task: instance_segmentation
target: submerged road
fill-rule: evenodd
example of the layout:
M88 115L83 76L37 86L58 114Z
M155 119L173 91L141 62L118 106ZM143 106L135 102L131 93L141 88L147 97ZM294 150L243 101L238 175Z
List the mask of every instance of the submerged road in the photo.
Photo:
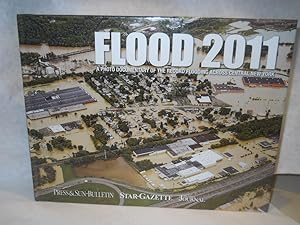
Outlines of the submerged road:
M121 191L119 187L123 187L134 191L141 192L147 194L156 194L170 196L173 198L168 201L163 201L150 206L157 207L182 207L189 208L200 203L193 201L182 201L182 197L193 198L208 200L214 197L225 194L232 191L237 190L251 184L271 176L274 174L275 168L274 164L268 164L263 166L241 173L231 177L226 178L220 181L214 182L200 189L194 190L188 192L172 193L163 193L148 191L144 189L119 182L101 178L90 177L86 178L81 178L63 183L54 187L36 191L35 196L37 197L51 193L53 193L54 189L64 189L76 186L80 184L89 183L100 184L105 185L110 187L115 190L119 195ZM120 198L119 205L123 205L125 200Z

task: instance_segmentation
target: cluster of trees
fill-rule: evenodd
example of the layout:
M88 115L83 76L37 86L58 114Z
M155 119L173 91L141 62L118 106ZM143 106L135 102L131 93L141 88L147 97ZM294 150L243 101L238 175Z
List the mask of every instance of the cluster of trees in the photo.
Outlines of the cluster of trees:
M212 112L213 108L207 108L203 111L202 115L206 120L208 116L211 112Z
M52 137L52 140L50 142L51 145L55 148L62 151L66 148L71 149L73 148L72 141L65 138L66 137L59 136L57 137Z
M34 129L28 129L28 131L29 135L37 139L43 139L44 135L43 137L43 134L38 131Z
M45 175L41 176L40 169L41 168L33 168L32 171L33 179L34 183L34 187L40 186L45 184L48 183L54 182L56 178L56 171L52 166L46 165L48 166L44 166L43 170L44 168Z
M142 88L141 91L140 90L139 95L136 96L135 99L136 102L142 102L146 100L144 96L144 91Z
M89 115L81 115L82 120L83 120L87 127L90 127L94 125L94 123L95 125L98 119L98 114L91 114Z
M278 117L270 118L259 120L254 120L242 123L239 123L235 125L233 125L227 128L228 130L236 133L236 137L241 140L247 140L263 136L267 137L274 136L279 136L281 127L282 119L281 115Z
M128 133L129 129L129 127L127 123L125 121L119 120L118 124L117 124L119 129L121 129L119 130L125 133Z
M204 81L199 81L199 82L196 89L198 91L203 91L210 90L212 86L211 87L211 82L207 79L202 80Z
M61 79L66 79L67 77L78 76L80 77L84 75L84 74L80 72L81 73L77 73L71 72L73 73L66 73L60 76L50 77L45 77L35 78L34 76L34 80L33 80L26 82L23 83L24 87L36 85L43 84L51 83Z
M134 147L132 146L137 146L141 141L141 139L133 138L128 138L126 142L129 146Z
M148 124L152 127L150 128L156 128L156 123L154 119L150 119L143 116L142 115L143 122Z
M168 116L167 121L167 123L171 126L175 128L178 124L178 117L169 118Z
M160 111L159 110L158 115L159 117L163 117L163 116L167 115L166 109L165 111L164 109Z
M73 157L70 160L71 165L74 166L79 166L88 164L96 160L95 157L95 155L90 155L88 151L83 151L85 150L81 151L80 151L76 153L73 153Z
M135 146L131 147L132 149L143 148L149 148L157 146L161 146L173 142L172 140L163 138L164 137L160 137L156 135L153 136L148 138L143 139L143 143Z
M242 122L246 121L252 118L253 117L249 114L245 114L247 113L243 114L240 110L239 112L235 112L235 117Z
M167 111L163 109L164 110L159 111L158 114L159 117L167 116L166 121L167 119L167 124L168 124L173 127L176 127L178 124L178 117L176 116L175 115L173 112L167 112ZM162 122L160 128L163 129L164 129Z
M34 144L33 145L33 149L37 151L41 150L40 149L40 143L39 142Z
M151 162L151 161L147 159L147 160L138 161L135 163L137 168L139 171L143 171L151 169L155 167L157 165Z
M204 127L203 130L204 131L210 134L218 134L218 130L212 127L208 128L209 127Z
M20 53L21 57L21 65L23 66L28 65L32 65L33 63L37 63L40 56L40 54L35 52L28 52L22 53L22 52Z
M203 118L208 120L209 122L213 122L215 119L211 113L213 109L214 108L207 108L203 111L202 116Z
M24 87L26 87L40 84L44 84L51 83L60 79L59 77L42 77L37 79L36 79L26 82L23 83Z
M132 154L132 149L130 148L124 148L121 150L121 154L123 158L127 161L131 162L133 161Z
M46 178L48 182L49 183L54 182L56 178L56 170L51 166L48 165L44 167L44 170L46 174Z
M219 141L220 142L216 144L212 144L211 147L213 149L226 146L229 145L237 144L238 143L236 139L232 138L226 139L228 138L223 138Z
M119 18L110 17L92 16L48 16L26 15L19 15L18 17L19 39L21 44L36 44L47 43L54 46L70 46L74 47L83 46L94 46L94 32L108 28L114 28L120 31L124 31L128 28L124 24L124 20L120 20Z
M109 140L109 136L105 130L102 125L98 124L93 124L92 126L94 135L90 135L90 139L91 138L96 149L100 151L102 148L102 147L106 145L108 140ZM82 149L80 146L79 150L83 150L83 146Z
M47 150L51 152L53 149L52 145L50 143L46 143Z
M33 166L43 164L47 162L45 158L38 158L37 156L33 156L32 158L31 156L31 163Z
M164 138L163 137L158 135L154 135L154 136L147 138L143 139L143 143L145 144L159 141L164 140Z
M94 130L93 131L95 139L99 141L102 145L106 145L106 144L109 139L109 137L105 131L105 130L102 125L98 124L94 124L93 127Z
M221 107L219 111L219 114L222 115L228 115L231 111L231 109L229 108Z
M188 93L189 95L189 90L186 89L182 87L176 87L178 88L174 88L176 89L166 94L165 97L166 99L175 100L177 99L175 98L182 97L187 97Z

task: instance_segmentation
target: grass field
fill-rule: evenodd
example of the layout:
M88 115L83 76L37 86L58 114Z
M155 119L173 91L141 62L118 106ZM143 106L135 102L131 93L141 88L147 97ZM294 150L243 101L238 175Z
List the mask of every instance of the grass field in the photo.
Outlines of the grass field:
M65 164L61 165L61 167L63 172L64 182L66 182L74 179L77 178L73 170L73 167L71 165L67 164Z

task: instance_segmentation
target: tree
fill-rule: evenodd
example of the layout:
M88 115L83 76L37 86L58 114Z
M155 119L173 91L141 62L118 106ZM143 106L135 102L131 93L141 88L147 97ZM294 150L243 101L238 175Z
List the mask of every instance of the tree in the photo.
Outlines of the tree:
M156 165L154 164L149 160L147 159L148 160L144 160L136 162L136 166L137 166L139 171L142 171L151 169Z
M129 146L135 146L139 144L140 142L140 140L135 138L128 138L130 139L126 139L128 140L126 141Z
M47 143L46 146L47 146L47 150L51 152L53 149L51 144L49 143Z
M229 108L221 107L221 108L219 112L220 115L228 115L230 113L231 109Z
M40 151L40 143L36 143L34 144L33 145L33 149L38 151L39 149Z
M120 121L118 123L118 127L122 132L127 133L129 130L129 128L126 122Z
M83 150L83 146L82 145L78 145L78 150L81 151Z
M43 139L43 134L38 131L34 129L30 129L32 130L29 130L29 135L38 139Z
M50 142L54 148L58 148L57 149L62 151L66 148L71 149L73 148L72 141L65 138L66 137L59 136L57 137L53 137L51 141Z

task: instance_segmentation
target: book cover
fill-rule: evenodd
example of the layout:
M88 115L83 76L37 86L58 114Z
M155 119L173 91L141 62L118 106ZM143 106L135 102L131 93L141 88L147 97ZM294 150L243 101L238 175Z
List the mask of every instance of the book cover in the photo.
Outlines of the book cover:
M271 199L275 170L280 148L280 134L287 101L287 95L297 22L293 20L267 19L175 17L77 16L47 15L17 15L24 94L35 199L41 201L71 202L133 206L146 206L199 209L211 209L241 211L266 211Z

